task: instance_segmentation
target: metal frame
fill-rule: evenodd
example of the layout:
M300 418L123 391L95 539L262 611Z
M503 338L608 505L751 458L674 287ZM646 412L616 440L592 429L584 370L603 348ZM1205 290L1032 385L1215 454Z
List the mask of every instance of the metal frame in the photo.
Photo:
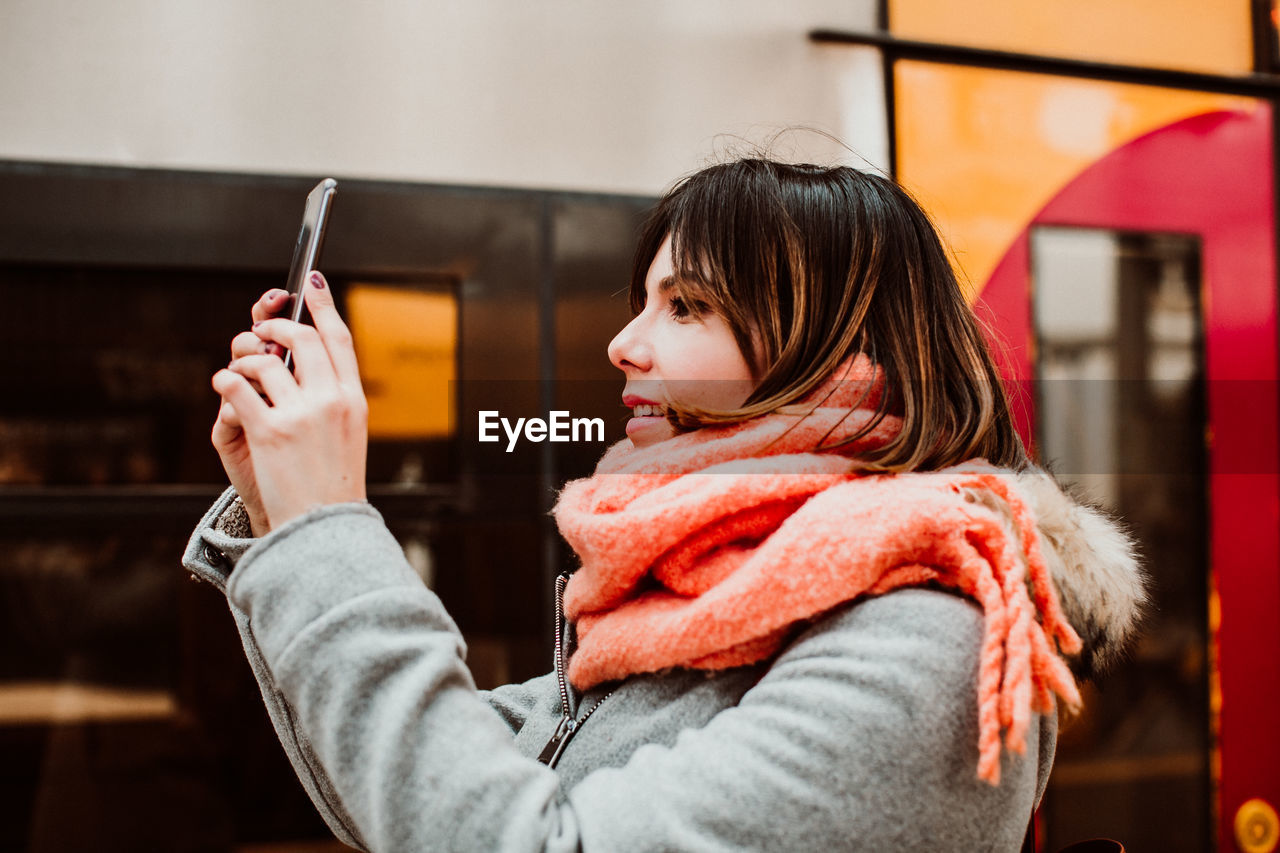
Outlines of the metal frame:
M821 44L846 44L878 47L884 51L887 61L911 59L949 64L1137 84L1274 99L1280 96L1280 75L1265 73L1237 76L1107 63L898 38L886 32L864 32L817 29L809 33L810 41Z

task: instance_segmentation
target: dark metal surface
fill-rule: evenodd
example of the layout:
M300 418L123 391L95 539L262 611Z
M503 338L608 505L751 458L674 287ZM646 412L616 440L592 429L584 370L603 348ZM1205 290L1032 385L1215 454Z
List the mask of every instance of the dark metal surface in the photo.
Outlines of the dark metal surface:
M886 33L818 29L809 32L809 38L816 43L876 46L884 50L888 59L908 59L969 66L1182 89L1269 98L1280 97L1280 75L1259 73L1237 76L1089 61L897 38Z

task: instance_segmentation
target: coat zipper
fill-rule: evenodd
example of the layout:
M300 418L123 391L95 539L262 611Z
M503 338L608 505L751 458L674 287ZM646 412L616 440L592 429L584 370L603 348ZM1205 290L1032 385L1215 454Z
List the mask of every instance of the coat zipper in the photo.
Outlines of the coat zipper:
M564 635L563 594L570 572L562 572L556 579L555 667L562 703L562 718L551 738L538 756L538 760L551 768L555 767L570 739L585 722L614 691L611 691L603 696L579 719L575 720L569 713L569 695L565 669L563 642Z

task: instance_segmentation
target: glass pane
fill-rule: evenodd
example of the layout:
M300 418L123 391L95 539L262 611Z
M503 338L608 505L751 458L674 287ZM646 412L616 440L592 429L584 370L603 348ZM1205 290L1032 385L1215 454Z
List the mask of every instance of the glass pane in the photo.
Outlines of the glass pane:
M293 773L271 727L224 599L214 588L189 581L177 564L190 526L158 525L140 517L121 524L89 523L74 534L49 532L39 522L27 533L0 532L0 814L0 851L137 851L337 850L320 842L303 846L300 840L332 838ZM535 553L542 540L537 520L419 519L392 521L391 529L414 567L440 593L463 632L469 649L468 664L480 688L526 679L549 669L551 642L546 613L530 603L541 599L541 577L537 571L509 572L512 553Z
M248 327L250 306L266 290L281 284L277 274L9 266L0 268L0 339L6 369L0 377L0 392L8 402L0 416L0 485L78 486L226 483L208 438L218 402L208 382L213 373L228 361L230 337ZM411 485L454 480L451 381L455 378L457 313L455 292L449 280L423 280L334 285L341 309L351 322L358 349L371 358L365 377L374 405L369 463L369 482ZM406 420L425 425L422 429L404 429Z
M342 288L346 316L354 338L364 388L369 404L369 481L408 487L456 480L455 426L458 334L458 302L452 281L355 281Z
M224 602L211 588L188 581L175 563L185 544L186 530L162 529L141 519L113 531L94 525L74 534L25 533L0 535L0 773L5 796L0 797L0 849L28 851L232 850L236 839L302 838L322 835L323 827L277 747Z
M168 494L202 507L198 484L215 494L226 480L208 439L217 404L209 377L228 360L230 337L248 326L250 304L281 278L268 272L0 266L0 344L7 369L0 378L7 405L0 412L0 492L10 495L0 527L0 815L0 851L263 850L337 850L327 830L293 773L270 725L224 600L211 586L189 582L177 564L200 509L147 512ZM369 366L363 377L374 398L436 417L427 430L393 430L375 420L368 463L376 501L418 494L412 487L454 479L450 394L456 368L456 293L450 280L421 278L352 284L336 279L334 290ZM511 542L513 537L411 515L412 500L387 517L412 564L429 583L448 590L450 608L477 649L477 677L487 687L546 667L528 651L549 647L534 610L522 622L477 610L472 601L493 595L494 574L471 570L503 565L475 541ZM29 497L50 494L110 495L111 511L95 499L59 506ZM457 571L435 577L437 554ZM528 585L516 588L522 603L538 596ZM406 325L421 332L411 342Z
M1211 843L1211 739L1206 465L1199 243L1187 236L1041 227L1032 230L1033 301L1036 331L1038 451L1060 477L1107 510L1123 518L1138 539L1152 576L1152 600L1140 642L1129 660L1085 691L1085 711L1063 727L1055 768L1042 810L1050 847L1096 836L1118 837L1135 850L1202 849Z
M1196 115L1222 111L1253 113L1265 102L1235 96L904 60L894 63L895 119L898 178L917 195L940 227L973 294L981 292L1009 248L1046 205L1086 169L1143 136Z
M1171 0L1086 4L1083 8L1079 0L981 0L964 3L940 3L935 0L891 0L889 8L890 30L897 37L1049 56L1158 68L1169 68L1245 75L1252 70L1251 4L1243 0L1227 3L1209 3L1202 0Z

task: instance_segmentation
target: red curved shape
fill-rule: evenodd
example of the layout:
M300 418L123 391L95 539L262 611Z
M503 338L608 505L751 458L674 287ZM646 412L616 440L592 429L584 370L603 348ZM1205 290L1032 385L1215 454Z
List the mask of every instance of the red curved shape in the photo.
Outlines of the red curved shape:
M1210 554L1222 605L1218 642L1220 655L1222 780L1219 809L1220 850L1233 849L1232 820L1241 802L1256 796L1280 805L1280 728L1275 721L1280 702L1280 468L1277 464L1277 325L1272 123L1270 108L1264 104L1251 113L1213 112L1179 121L1130 142L1087 168L1046 205L1030 224L1070 225L1110 229L1193 233L1201 236L1206 369L1210 430ZM1007 376L1023 381L1034 378L1028 230L1022 233L996 268L981 297L1006 338ZM1030 404L1018 410L1024 439L1034 434Z

